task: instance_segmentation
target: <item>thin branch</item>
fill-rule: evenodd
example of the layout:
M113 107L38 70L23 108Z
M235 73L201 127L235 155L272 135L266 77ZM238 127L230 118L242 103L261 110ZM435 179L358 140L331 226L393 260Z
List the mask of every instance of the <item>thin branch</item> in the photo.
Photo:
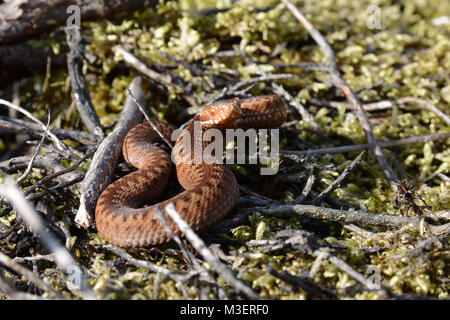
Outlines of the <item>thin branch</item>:
M292 203L295 204L301 204L306 199L310 192L315 181L315 177L312 173L308 178L305 185L303 190L301 194L295 199L294 199Z
M280 217L285 216L289 217L294 216L306 216L312 218L321 220L351 223L365 227L382 227L392 229L396 229L409 224L418 229L420 228L420 222L423 217L406 217L398 215L381 214L377 214L361 211L357 211L341 210L315 206L309 205L279 205L275 206L253 208L240 211L233 217L219 223L216 227L229 228L245 223L249 215L258 212L263 215L268 216L275 216ZM449 224L441 226L437 226L429 225L433 234L441 233L447 230Z
M219 292L219 298L223 300L228 300L228 296L226 295L225 291L221 286L216 283L209 273L204 270L193 254L188 251L183 244L181 240L171 229L161 209L157 206L156 212L156 216L160 222L164 229L172 238L177 244L181 250L186 260L192 265L194 270L195 270L205 277L209 282L214 284L218 288Z
M314 118L306 109L302 104L291 96L289 92L286 91L282 85L276 83L272 83L272 87L273 87L275 93L281 96L287 101L289 105L293 106L300 114L301 115L303 120L309 124L310 124L313 129L320 131L320 128L315 121Z
M80 294L86 299L95 299L96 295L90 290L82 270L77 264L68 251L54 238L52 234L47 231L41 218L35 211L31 204L24 196L22 192L17 186L14 180L7 176L5 179L5 184L0 185L0 195L4 196L13 206L16 212L23 220L34 234L38 237L46 249L54 254L56 265L71 276L70 281L80 289Z
M425 100L419 98L413 97L404 97L396 100L396 102L400 104L409 103L415 103L420 105L439 116L449 127L450 125L450 120L449 116L448 116L432 104Z
M147 122L149 122L155 132L159 133L158 134L161 138L171 149L173 148L173 144L172 143L157 127L150 119L147 113L144 109L142 105L137 100L134 96L132 92L127 87L127 91L130 96L138 107L140 111L143 115L145 118Z
M122 150L123 142L128 131L139 123L142 119L142 114L134 102L132 97L128 95L124 107L116 124L115 128L101 143L95 153L88 171L84 178L81 188L80 206L74 220L83 227L88 227L93 223L92 219L96 203L101 193L109 184ZM137 100L143 103L145 98L141 82L141 78L137 77L132 80L129 88Z
M44 141L47 135L49 127L50 121L50 111L48 114L48 118L46 128L39 143L34 152L32 156L24 173L17 179L17 183L19 183L21 181L30 173L33 166L34 161L37 155L39 154L42 144Z
M58 292L48 284L44 281L38 277L31 271L10 258L1 252L0 253L0 263L7 267L24 276L29 280L27 281L33 282L37 286L44 291L49 293L53 297L59 299L66 299L62 294Z
M286 272L279 272L270 266L268 270L270 274L284 281L293 285L297 288L300 288L304 290L309 294L314 297L321 299L327 300L329 299L336 298L337 294L331 290L327 289L322 286L315 283L310 279L303 277L299 277Z
M134 68L138 71L152 80L156 82L175 89L179 92L182 93L187 102L193 107L198 107L198 105L194 98L188 94L187 90L181 86L175 83L172 78L169 74L162 74L155 71L149 68L145 63L140 60L135 56L123 48L119 46L114 46L112 49L114 53L121 55L126 63Z
M425 100L419 98L413 97L404 97L394 100L382 100L374 102L362 104L365 111L377 111L392 108L396 104L404 105L406 103L415 103L419 105L424 107L430 111L435 113L439 117L448 125L450 125L450 119L447 115L432 104ZM327 106L335 108L344 107L348 109L353 109L353 107L350 103L346 102L338 101L332 101L320 99L311 98L307 101L315 105L322 106Z
M42 130L41 126L37 124L19 119L14 119L0 116L0 134L13 133L23 133L29 135L33 137L42 137L42 135L45 130ZM60 139L69 139L80 143L86 145L91 145L97 143L93 137L90 133L84 131L76 130L65 129L55 128L50 126L49 129L52 132Z
M344 169L344 170L333 183L330 184L325 190L320 193L318 197L314 200L312 204L315 205L319 203L332 192L337 188L339 188L344 179L351 173L360 162L362 157L365 152L366 151L362 151L351 163L351 164Z
M227 282L231 285L239 292L244 294L251 299L261 299L261 297L256 293L242 280L238 278L234 271L222 263L211 251L202 240L189 226L180 216L171 202L170 204L165 207L165 210L174 223L175 223L186 238L192 245L215 270Z
M0 99L0 103L18 111L26 116L35 122L39 124L44 131L46 130L47 126L29 112L21 107L3 99ZM52 131L48 130L48 135L50 138L55 144L58 149L63 152L70 152L63 142L58 139L55 134L52 133Z
M302 156L337 153L348 152L352 152L359 151L371 148L371 144L359 144L355 145L325 148L311 149L302 151L286 150L280 150L280 154L283 156L289 157L290 155L295 156ZM433 141L442 140L450 138L450 132L444 132L442 133L438 133L427 135L422 136L418 136L407 138L395 140L389 140L380 142L381 147L388 148L417 143L423 143Z
M67 65L71 81L75 105L83 122L89 131L100 140L105 136L104 132L94 106L92 102L86 81L83 74L83 48L81 42L81 36L79 28L80 27L74 26L65 28L67 41L70 51L67 57Z

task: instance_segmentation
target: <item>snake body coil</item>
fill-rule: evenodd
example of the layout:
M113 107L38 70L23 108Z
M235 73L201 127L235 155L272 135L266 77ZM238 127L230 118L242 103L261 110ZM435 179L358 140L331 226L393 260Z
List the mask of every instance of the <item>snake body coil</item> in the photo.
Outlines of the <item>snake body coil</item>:
M154 219L157 205L163 210L171 201L175 206L176 210L194 231L202 231L224 218L234 205L239 193L238 183L232 171L225 164L197 164L188 157L186 162L187 148L193 150L196 143L200 143L203 149L206 143L194 136L194 121L200 121L202 130L216 128L222 131L226 129L271 128L277 127L285 121L286 109L282 98L273 95L243 99L235 99L217 102L208 106L187 125L178 138L173 149L178 180L185 190L172 198L156 204L144 207L144 205L154 203L163 192L170 176L173 163L169 154L155 144L164 142L149 123L140 124L129 131L124 141L123 152L125 160L138 169L108 186L101 195L96 206L95 217L97 229L105 240L122 247L140 247L161 244L172 240L164 230L158 219ZM158 130L170 139L175 128L169 124L155 121ZM168 223L175 234L181 235L180 229L168 218ZM186 145L186 136L190 139L191 143Z

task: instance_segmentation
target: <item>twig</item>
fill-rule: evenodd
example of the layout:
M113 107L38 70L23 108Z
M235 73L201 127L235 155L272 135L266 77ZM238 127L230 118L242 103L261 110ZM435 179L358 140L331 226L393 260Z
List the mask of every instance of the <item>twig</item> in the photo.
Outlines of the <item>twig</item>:
M328 72L329 67L328 64L324 63L302 62L304 63L296 63L292 64L282 63L276 63L272 64L276 69L297 68L303 69L309 71L317 71Z
M306 182L305 186L301 194L297 198L293 200L293 204L301 204L306 199L310 192L315 181L315 177L312 173L308 178Z
M42 144L46 137L48 132L50 121L50 113L49 111L48 116L47 125L45 130L40 141L33 154L24 173L17 179L17 183L19 183L21 181L30 173L33 166L34 161L36 157L40 151Z
M161 274L168 277L173 280L177 282L182 282L187 279L186 275L179 274L157 265L144 260L140 260L135 258L128 253L123 249L119 247L111 245L106 245L102 247L115 253L126 260L130 263L138 267L142 267L150 270L153 272ZM189 275L190 278L193 275Z
M365 151L362 151L351 163L350 165L346 167L342 173L338 176L339 177L332 182L325 190L321 192L317 198L312 202L313 206L321 202L323 198L327 196L337 188L339 188L344 179L348 176L359 163Z
M49 156L51 155L43 156L39 155L35 157L34 163L34 167L42 168L46 170L50 173L50 178L45 177L41 180L47 181L51 178L59 178L59 182L70 181L84 175L80 172L76 171L67 168L59 162L53 157ZM32 156L22 156L18 157L12 158L8 160L0 162L0 170L10 173L17 170L25 169L30 161ZM61 176L67 174L63 179Z
M420 105L439 116L447 125L450 125L450 118L436 107L432 104L425 100L419 98L411 97L405 97L394 100L382 100L375 102L362 104L365 111L375 111L393 108L392 107L396 104L402 105L406 103L415 103ZM337 108L342 106L349 109L353 109L353 107L350 103L346 102L336 101L331 101L319 99L312 98L308 101L314 105L323 106L327 106Z
M83 227L89 227L92 223L93 212L97 201L101 193L109 184L121 152L124 139L129 130L139 123L142 119L142 114L134 102L132 96L127 96L124 108L121 113L120 117L116 124L115 128L102 142L95 153L88 171L85 176L81 188L80 206L74 220ZM145 98L141 83L142 79L137 77L132 80L129 88L137 100L143 103Z
M0 99L0 103L18 111L25 115L32 120L37 123L41 126L42 130L46 130L47 126L29 112L21 107L3 99ZM48 130L48 135L50 138L55 144L58 149L63 152L69 152L68 148L63 144L63 142L58 139L55 134L52 133L52 131Z
M304 107L300 102L296 100L286 91L282 85L276 83L272 83L272 87L273 87L275 93L281 96L287 101L289 105L293 106L301 115L304 121L311 125L312 128L320 131L320 128L315 121L313 117Z
M389 293L385 290L380 287L378 288L374 288L374 284L367 278L360 273L355 270L348 264L342 260L333 255L331 255L328 249L323 248L315 251L314 254L317 257L321 256L331 262L341 270L347 273L351 277L362 284L365 288L373 290L374 289L379 291L384 297L387 297Z
M31 282L35 284L41 289L49 293L53 297L59 299L66 299L62 294L58 292L48 284L35 275L33 272L22 266L14 260L11 259L0 251L0 263L10 268L16 272L23 275Z
M424 107L430 111L435 113L437 115L449 126L450 126L450 120L449 116L448 116L432 104L425 100L419 98L413 97L404 97L396 100L397 103L402 104L406 103L410 103L410 102L418 104Z
M419 230L421 217L406 217L398 215L381 214L377 214L361 211L350 211L327 208L309 205L277 205L279 206L261 207L248 209L240 211L231 218L223 221L217 225L224 226L228 228L244 223L249 215L258 212L263 215L268 216L305 216L321 220L351 223L365 227L383 227L391 229L395 229L410 224ZM449 227L450 223L442 226L430 226L432 233L439 233L447 229L443 226Z
M215 270L221 277L238 291L244 294L251 299L261 299L261 297L257 294L242 280L237 277L234 271L222 263L211 251L205 244L202 239L198 236L180 216L171 202L165 208L165 210L174 223L175 223L186 238L192 245Z
M319 285L315 283L310 279L296 276L286 272L279 272L274 269L271 265L268 269L268 272L275 277L276 277L306 291L309 294L320 299L325 299L325 300L338 297L336 293Z
M41 218L35 211L29 201L25 199L24 195L18 187L13 179L7 176L5 179L5 184L0 185L0 195L4 196L13 206L16 212L23 220L37 237L39 238L46 249L54 254L56 265L71 276L70 281L80 289L80 294L86 299L95 299L96 295L91 291L83 273L81 268L77 264L68 251L47 231Z
M326 154L346 152L350 152L359 151L371 148L371 144L358 144L354 145L335 147L315 149L311 149L302 151L280 150L280 154L283 156L289 157L289 155L302 156L306 156L316 154ZM446 139L450 138L450 132L444 132L442 133L438 133L427 135L401 139L395 140L389 140L380 142L381 147L386 148L394 147L404 145L427 142Z
M173 148L173 144L172 143L157 127L150 119L148 115L145 111L143 107L137 100L134 96L132 92L127 87L127 91L130 96L138 107L141 112L144 116L147 122L149 122L155 132L159 133L158 134L163 140L171 149Z
M260 82L277 80L286 79L290 79L294 77L294 75L292 74L269 74L269 73L262 76L261 76L240 81L233 85L226 88L212 100L207 103L207 105L219 100L228 95L233 95L236 91L245 86L250 85L254 83Z
M3 134L11 132L14 133L23 133L29 135L33 137L41 137L44 131L41 127L37 124L19 119L14 119L0 116L0 134ZM49 129L51 131L60 139L69 139L80 143L86 145L91 145L96 143L94 137L89 133L84 131L76 130L54 128L50 126Z
M160 222L164 229L172 238L177 244L181 250L186 260L192 265L194 270L195 270L200 274L204 276L209 282L214 284L219 290L219 298L223 300L228 300L227 296L224 289L214 281L214 280L202 267L196 259L195 256L186 249L181 240L171 229L161 209L158 206L156 209L156 216Z
M182 291L183 295L186 299L189 299L188 293L184 283L193 277L198 276L198 271L194 271L184 274L179 274L157 265L144 260L140 260L135 258L129 254L123 249L115 246L107 245L102 247L115 253L124 259L129 263L135 266L148 269L154 272L158 275L162 275L163 277L167 277L171 279L179 284Z
M174 83L170 75L168 74L161 74L149 68L145 63L140 60L135 56L123 48L119 46L114 46L112 49L114 53L121 55L127 64L131 66L144 75L156 82L175 89L182 93L184 97L189 104L194 107L198 107L198 105L194 98L188 94L187 90L179 85Z
M46 176L35 183L32 186L28 187L25 193L27 195L34 191L37 188L43 184L55 178L72 172L76 170L93 152L93 150L87 152L85 156L78 160L72 165L69 167L59 171L57 171L53 173ZM77 175L76 179L78 177L81 175Z
M80 31L78 26L74 26L72 27L66 27L65 29L67 37L67 43L70 49L67 58L67 65L71 81L75 105L83 122L89 131L100 140L105 136L97 114L91 100L86 81L83 75L83 57Z
M159 220L165 231L176 243L182 252L184 257L190 265L195 267L197 270L201 270L203 271L193 255L189 252L187 250L183 244L181 240L172 230L168 224L166 219L162 211L159 206L157 206L155 212L155 217Z

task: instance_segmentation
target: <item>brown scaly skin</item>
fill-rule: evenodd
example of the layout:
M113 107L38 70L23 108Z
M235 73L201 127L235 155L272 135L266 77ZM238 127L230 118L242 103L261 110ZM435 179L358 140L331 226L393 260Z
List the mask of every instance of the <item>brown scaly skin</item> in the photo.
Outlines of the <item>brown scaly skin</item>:
M108 186L99 198L96 208L95 217L97 229L105 240L122 247L141 247L162 244L172 240L155 217L155 209L157 205L163 210L171 201L175 206L176 210L194 231L202 231L224 218L232 208L238 196L239 188L235 176L227 166L222 164L194 164L190 161L181 161L184 151L183 137L188 133L193 137L193 120L183 131L174 146L174 153L178 180L185 191L170 199L147 207L142 206L156 201L163 192L171 173L172 162L169 154L153 144L163 142L158 133L154 131L149 123L143 123L130 130L124 142L123 149L125 160L140 170L129 174ZM217 102L205 108L203 112L194 119L202 122L202 130L213 128L224 130L228 128L257 129L279 127L286 119L286 108L282 99L274 94L239 100L235 99ZM158 128L169 140L174 129L169 123L155 122ZM170 227L177 235L181 236L181 232L173 222L167 219ZM189 147L193 150L195 140L194 136ZM202 142L203 148L209 143Z

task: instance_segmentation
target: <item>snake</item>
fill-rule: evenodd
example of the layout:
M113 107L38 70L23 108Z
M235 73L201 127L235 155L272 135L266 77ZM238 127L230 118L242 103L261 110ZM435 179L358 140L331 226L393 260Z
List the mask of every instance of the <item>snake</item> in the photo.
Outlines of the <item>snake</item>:
M266 129L279 127L286 120L286 105L279 95L265 95L241 99L236 98L214 102L204 107L182 130L174 144L171 156L166 150L162 136L170 140L176 128L171 124L159 121L141 123L130 130L125 137L122 148L123 155L126 162L137 169L107 186L98 199L95 211L96 228L103 239L115 245L126 248L154 246L170 242L174 235L182 237L183 233L173 221L166 220L166 225L156 216L171 202L175 209L194 232L202 232L224 219L234 206L239 194L239 185L232 171L226 164L215 162L195 162L192 152L197 144L203 151L208 141L202 141L202 133L209 129L216 129L223 133L228 129ZM166 200L157 202L163 194L175 163L177 179L184 191ZM195 122L201 126L200 134L195 129ZM172 231L167 231L167 224Z

